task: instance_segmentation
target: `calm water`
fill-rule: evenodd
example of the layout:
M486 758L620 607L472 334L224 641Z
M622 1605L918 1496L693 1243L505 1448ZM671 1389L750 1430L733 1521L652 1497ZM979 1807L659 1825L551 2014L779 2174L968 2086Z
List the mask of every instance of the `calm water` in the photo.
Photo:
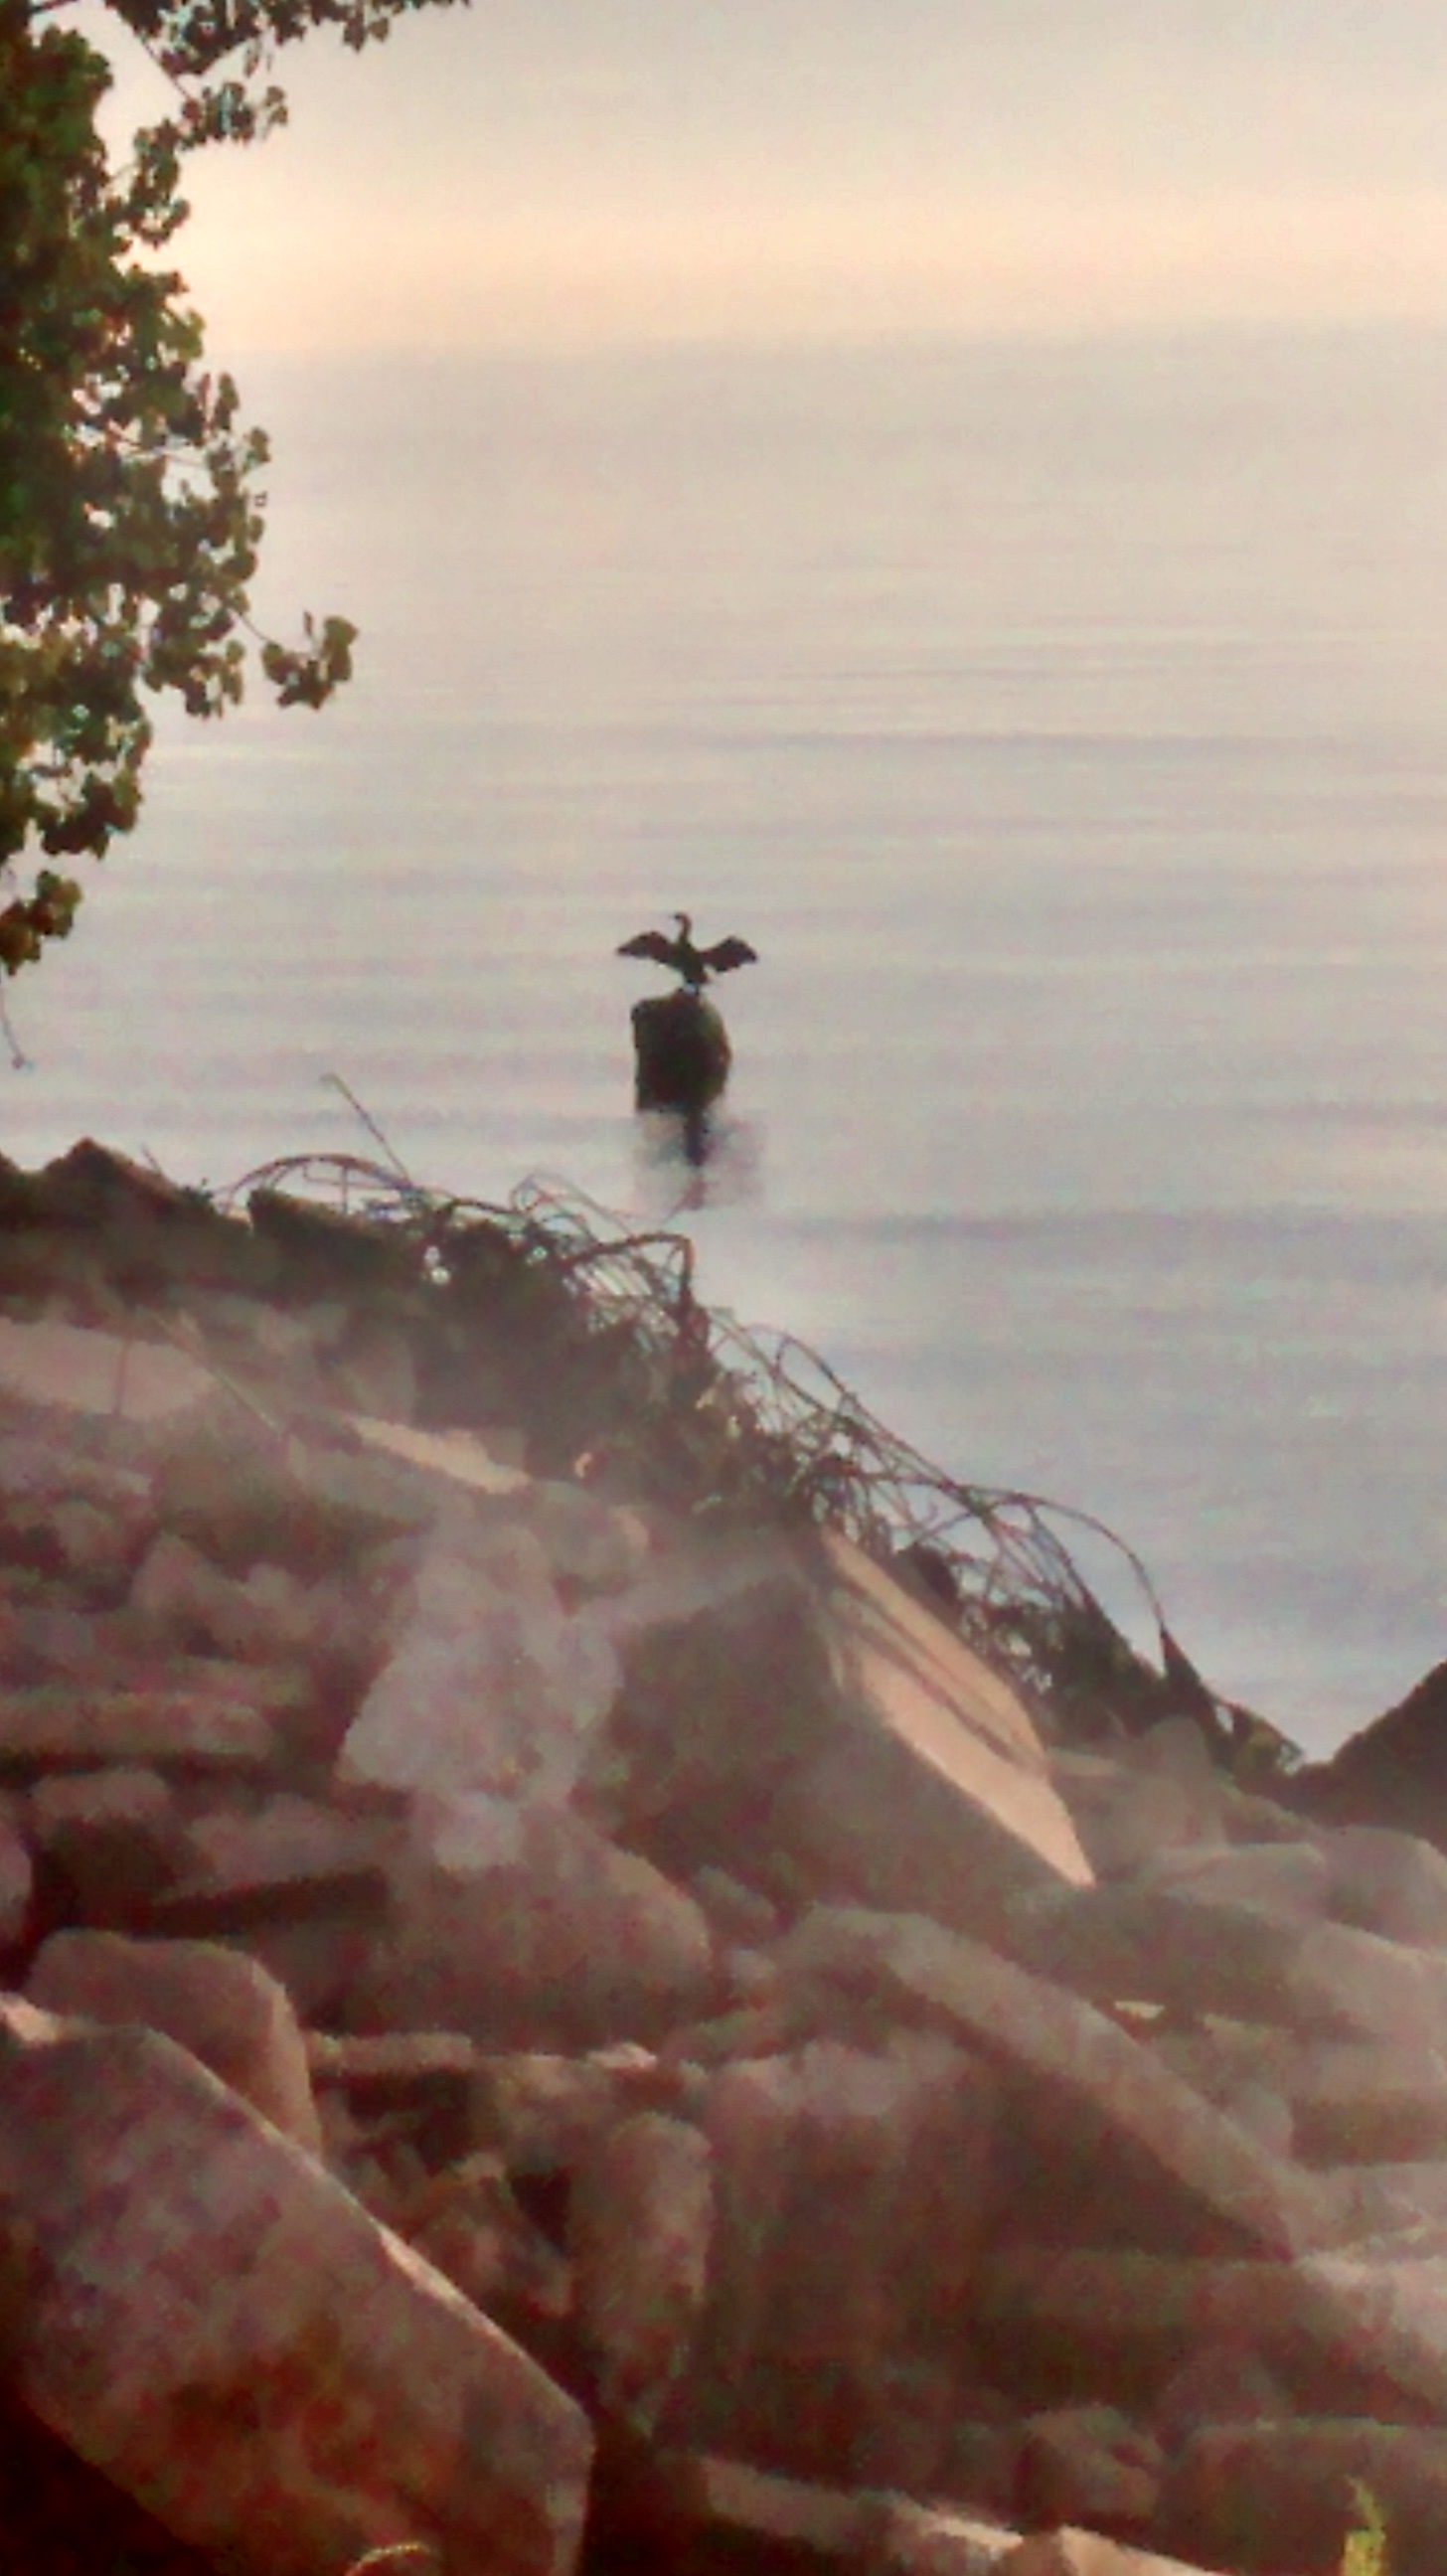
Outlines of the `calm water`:
M218 730L165 725L142 832L110 863L74 943L13 1000L32 1070L7 1076L9 1150L37 1158L87 1129L214 1183L284 1150L366 1143L322 1075L346 1077L419 1177L492 1196L547 1167L617 1208L663 1212L690 1179L630 1117L627 1003L659 979L611 956L621 936L688 905L705 937L745 932L764 960L725 989L738 1069L696 1232L706 1295L815 1341L889 1421L961 1475L1037 1488L1104 1516L1145 1554L1182 1638L1218 1684L1320 1748L1384 1706L1447 1651L1447 867L1447 338L1388 334L1069 347L951 346L242 371L278 445L264 614L342 608L365 629L359 683L324 717L250 709Z

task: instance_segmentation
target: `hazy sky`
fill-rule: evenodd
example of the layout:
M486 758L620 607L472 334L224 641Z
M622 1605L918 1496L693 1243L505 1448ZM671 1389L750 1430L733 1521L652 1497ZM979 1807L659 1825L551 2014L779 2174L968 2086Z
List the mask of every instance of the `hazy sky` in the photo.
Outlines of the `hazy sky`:
M319 36L282 59L293 123L260 151L211 155L191 185L197 215L177 252L220 348L379 345L447 347L635 335L875 331L880 325L1082 329L1223 317L1447 317L1447 11L1440 0L479 0L472 8L424 12L360 58ZM127 75L121 103L141 103L148 82Z

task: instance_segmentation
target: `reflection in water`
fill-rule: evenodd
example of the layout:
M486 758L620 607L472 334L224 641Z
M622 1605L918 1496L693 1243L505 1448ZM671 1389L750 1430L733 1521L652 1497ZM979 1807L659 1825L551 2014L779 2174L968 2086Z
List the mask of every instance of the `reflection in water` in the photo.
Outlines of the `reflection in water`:
M762 1134L754 1121L737 1119L716 1107L683 1111L643 1108L635 1118L637 1196L654 1218L714 1206L737 1205L758 1199L761 1189Z

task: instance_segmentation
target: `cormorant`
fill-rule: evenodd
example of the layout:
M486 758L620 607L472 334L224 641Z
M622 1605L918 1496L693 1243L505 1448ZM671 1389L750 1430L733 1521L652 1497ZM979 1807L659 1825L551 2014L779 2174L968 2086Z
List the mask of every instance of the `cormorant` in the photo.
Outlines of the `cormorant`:
M646 958L670 968L679 976L685 989L698 995L711 977L757 961L757 953L742 939L730 935L707 949L698 949L692 938L692 917L680 912L672 915L679 927L676 939L657 931L646 931L623 943L616 953L621 956Z

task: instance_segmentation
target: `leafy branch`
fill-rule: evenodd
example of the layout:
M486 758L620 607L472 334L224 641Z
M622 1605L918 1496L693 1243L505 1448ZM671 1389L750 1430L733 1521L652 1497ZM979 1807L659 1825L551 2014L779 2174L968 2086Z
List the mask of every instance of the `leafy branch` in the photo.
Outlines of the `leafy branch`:
M33 882L0 906L0 975L12 975L70 932L82 891L58 860L99 857L138 820L154 698L170 691L195 718L216 718L244 694L248 636L281 706L320 708L351 675L356 628L342 616L305 617L295 644L258 633L249 596L265 529L266 433L243 424L234 380L204 367L204 332L178 274L153 262L189 213L179 188L186 156L215 144L258 142L286 118L286 99L266 76L277 49L330 26L353 48L382 37L415 0L108 0L176 88L176 111L136 133L127 160L113 168L97 120L112 75L104 58L81 34L55 23L62 0L0 0L0 238L7 248L0 290L0 881L27 859L39 862Z

